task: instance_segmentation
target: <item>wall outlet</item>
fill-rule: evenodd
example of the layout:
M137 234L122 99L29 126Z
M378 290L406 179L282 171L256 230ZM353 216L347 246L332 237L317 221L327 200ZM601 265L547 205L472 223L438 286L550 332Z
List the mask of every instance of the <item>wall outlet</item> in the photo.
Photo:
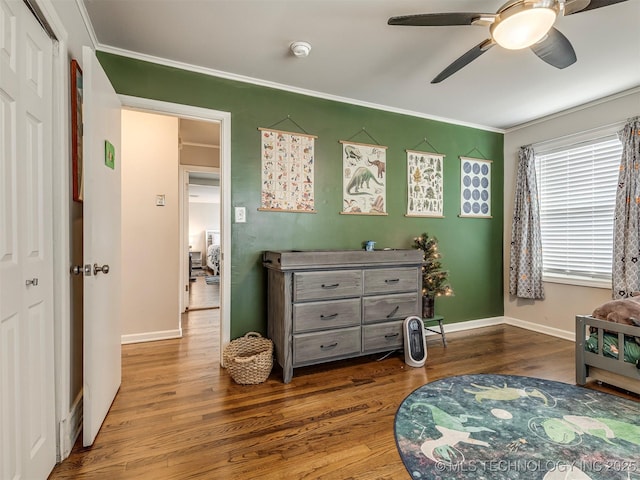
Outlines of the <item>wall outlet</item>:
M246 221L246 208L244 207L235 207L235 223L245 223Z

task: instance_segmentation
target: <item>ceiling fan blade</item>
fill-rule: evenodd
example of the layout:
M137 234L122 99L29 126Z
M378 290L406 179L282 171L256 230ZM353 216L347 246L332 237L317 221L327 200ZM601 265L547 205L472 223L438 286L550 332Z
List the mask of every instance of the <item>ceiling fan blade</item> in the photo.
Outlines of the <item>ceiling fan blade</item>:
M476 59L496 44L490 39L488 39L475 46L453 62L431 81L432 84L439 83Z
M576 62L576 54L569 40L560 32L556 29L552 27L544 39L530 47L533 52L540 58L547 63L557 68L562 69L567 67Z
M418 14L413 15L399 16L389 18L388 23L390 25L417 26L445 26L468 25L472 25L473 20L480 17L495 16L492 14L486 14L467 12L454 12L452 13Z
M604 7L627 1L628 0L567 0L565 4L564 15L568 15L587 11Z

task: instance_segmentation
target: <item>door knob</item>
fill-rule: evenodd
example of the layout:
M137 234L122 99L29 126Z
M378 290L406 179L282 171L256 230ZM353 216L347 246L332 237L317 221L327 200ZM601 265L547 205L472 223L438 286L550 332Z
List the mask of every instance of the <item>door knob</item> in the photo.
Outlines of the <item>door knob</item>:
M98 272L103 272L101 273L108 274L109 272L109 266L110 265L106 264L101 267L96 263L94 263L93 268L93 274L96 275L97 275Z
M32 279L28 279L25 281L25 285L28 286L37 286L38 284L38 278L34 278Z

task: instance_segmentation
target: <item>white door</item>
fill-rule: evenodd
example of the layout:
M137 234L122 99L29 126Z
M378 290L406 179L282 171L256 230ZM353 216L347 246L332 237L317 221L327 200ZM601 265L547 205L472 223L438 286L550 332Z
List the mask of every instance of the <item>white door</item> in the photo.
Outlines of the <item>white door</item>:
M83 167L84 171L83 226L83 261L85 265L83 321L83 446L89 446L93 443L119 388L121 380L121 297L120 293L121 259L120 237L121 225L121 104L111 84L91 49L83 46ZM108 150L106 141L114 148L113 168L107 165Z
M56 463L54 371L52 220L52 42L22 1L14 0L0 0L0 479L46 478Z

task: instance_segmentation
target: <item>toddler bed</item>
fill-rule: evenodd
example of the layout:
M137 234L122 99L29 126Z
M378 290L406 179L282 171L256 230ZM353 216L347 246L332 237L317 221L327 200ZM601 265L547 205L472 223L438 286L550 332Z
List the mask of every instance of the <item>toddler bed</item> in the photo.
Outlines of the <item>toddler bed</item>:
M636 339L640 337L640 326L629 325L611 320L596 318L591 315L577 315L576 320L576 383L583 386L588 378L600 381L640 394L640 345Z

